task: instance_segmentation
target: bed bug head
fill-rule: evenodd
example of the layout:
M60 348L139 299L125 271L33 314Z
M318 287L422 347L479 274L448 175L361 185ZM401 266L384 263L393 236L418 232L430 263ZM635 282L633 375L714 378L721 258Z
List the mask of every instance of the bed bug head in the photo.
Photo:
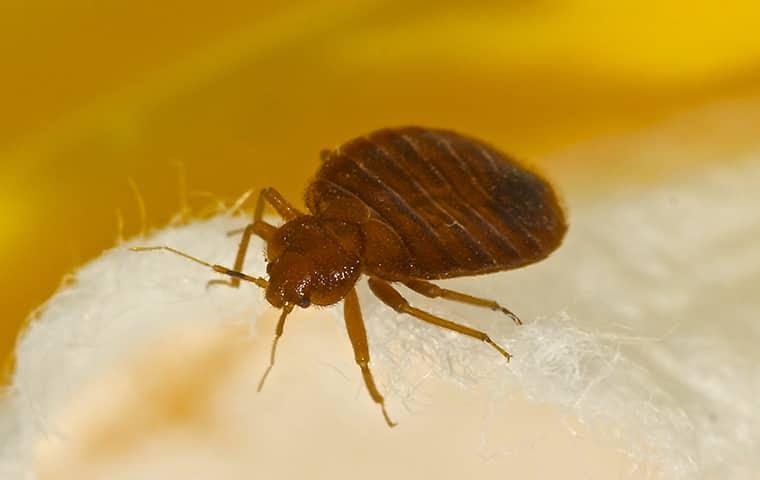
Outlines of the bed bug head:
M311 296L314 277L309 258L301 254L293 252L286 252L269 263L267 269L270 279L266 292L266 297L270 304L281 309L285 303L297 305L303 308L309 307L311 302Z
M269 282L265 296L271 305L280 308L287 303L306 308L312 304L329 305L340 301L353 286L361 273L359 252L361 247L360 235L358 229L348 224L321 219L313 216L302 216L285 224L277 230L268 243L267 251Z

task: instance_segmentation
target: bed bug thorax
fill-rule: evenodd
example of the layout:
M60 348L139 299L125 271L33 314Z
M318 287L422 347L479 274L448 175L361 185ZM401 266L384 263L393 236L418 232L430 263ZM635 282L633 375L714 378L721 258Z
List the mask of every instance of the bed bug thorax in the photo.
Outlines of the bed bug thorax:
M517 268L543 259L559 246L567 228L563 211L549 182L483 142L449 131L407 127L376 131L321 154L322 165L304 196L309 214L300 212L272 187L261 190L252 221L243 231L233 268L211 264L168 246L137 247L132 250L168 250L231 277L230 286L238 287L242 279L264 288L267 302L282 310L276 329L269 365L259 385L259 390L274 364L277 343L283 332L285 320L295 306L330 305L343 300L346 328L370 397L378 404L388 425L393 426L369 368L370 358L368 341L354 284L366 274L371 292L395 311L485 342L509 361L511 355L483 332L414 308L392 284L397 282L426 297L441 298L500 311L519 324L519 318L497 302L442 288L429 280L482 274ZM252 234L265 240L268 280L241 272ZM263 220L264 205L268 202L285 221L279 228Z

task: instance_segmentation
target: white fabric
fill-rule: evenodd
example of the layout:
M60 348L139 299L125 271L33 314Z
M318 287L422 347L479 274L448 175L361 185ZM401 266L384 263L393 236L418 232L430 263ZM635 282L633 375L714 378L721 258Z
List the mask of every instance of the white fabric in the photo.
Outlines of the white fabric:
M753 478L760 469L760 416L756 413L760 391L760 314L760 247L760 153L728 166L700 172L693 177L603 200L570 202L571 226L565 243L549 260L515 272L440 282L444 286L500 300L527 321L521 328L499 314L409 294L416 305L485 330L515 355L508 366L497 353L480 343L393 313L371 297L363 281L360 290L373 356L386 396L414 405L416 386L431 373L465 384L487 379L499 393L521 392L536 400L566 406L607 441L644 463L659 466L661 478ZM175 328L250 319L269 308L257 286L245 285L242 292L222 287L205 288L210 272L197 264L166 253L132 253L121 245L77 271L75 282L59 291L38 314L19 344L17 368L3 408L0 478L29 478L29 452L45 436L66 435L57 428L56 415L84 387ZM224 233L242 225L245 219L221 216L182 227L171 227L135 244L168 244L209 261L231 266L237 239ZM253 242L245 271L265 275L261 243Z

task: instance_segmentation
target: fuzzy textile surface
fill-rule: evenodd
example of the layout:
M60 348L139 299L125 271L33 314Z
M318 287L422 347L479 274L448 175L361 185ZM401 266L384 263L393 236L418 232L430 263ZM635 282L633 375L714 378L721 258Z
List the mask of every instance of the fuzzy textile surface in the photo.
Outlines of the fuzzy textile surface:
M566 407L597 434L638 461L656 466L659 479L701 478L752 479L760 469L760 417L756 407L760 393L760 247L760 187L760 153L725 168L715 168L670 183L606 198L604 202L572 204L570 229L564 245L548 260L519 271L439 282L446 287L498 299L520 314L526 324L518 328L494 313L474 313L470 307L415 297L416 305L485 330L515 355L509 364L491 350L469 339L395 314L372 298L363 280L359 290L379 381L389 398L415 403L415 385L431 374L466 385L494 378L502 391L518 391L532 399ZM32 451L42 437L66 436L55 416L85 386L173 329L256 317L270 308L254 285L239 290L206 287L209 270L170 254L132 253L123 244L78 270L73 283L61 289L36 315L17 348L17 370L4 398L0 428L0 478L30 478ZM224 233L245 224L244 217L223 216L163 230L134 244L168 244L209 261L231 266L237 239ZM254 242L244 271L264 275L261 244ZM337 319L342 314L339 306L333 309Z

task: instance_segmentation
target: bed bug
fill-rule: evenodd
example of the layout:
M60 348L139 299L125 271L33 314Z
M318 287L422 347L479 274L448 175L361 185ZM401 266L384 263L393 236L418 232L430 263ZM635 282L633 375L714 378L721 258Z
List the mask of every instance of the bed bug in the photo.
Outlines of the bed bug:
M352 140L335 149L321 152L322 164L306 191L305 201L309 214L299 211L272 187L260 191L252 222L244 229L233 268L213 265L167 246L136 247L132 250L168 250L231 277L230 284L237 288L243 279L264 288L267 302L282 310L277 326L269 364L259 385L259 390L274 364L277 342L283 332L285 319L295 306L330 305L343 300L345 322L357 363L371 398L378 404L388 425L393 426L371 372L368 343L355 285L362 275L367 275L370 291L393 310L485 342L508 360L512 356L485 333L413 307L392 285L397 282L426 297L438 297L503 312L519 325L519 317L495 301L441 288L430 281L483 274L521 267L542 260L560 245L567 228L564 212L549 182L485 143L451 131L413 127L382 129ZM241 273L252 234L261 237L267 244L266 251L268 280ZM279 228L262 220L265 203L269 203L285 221Z

